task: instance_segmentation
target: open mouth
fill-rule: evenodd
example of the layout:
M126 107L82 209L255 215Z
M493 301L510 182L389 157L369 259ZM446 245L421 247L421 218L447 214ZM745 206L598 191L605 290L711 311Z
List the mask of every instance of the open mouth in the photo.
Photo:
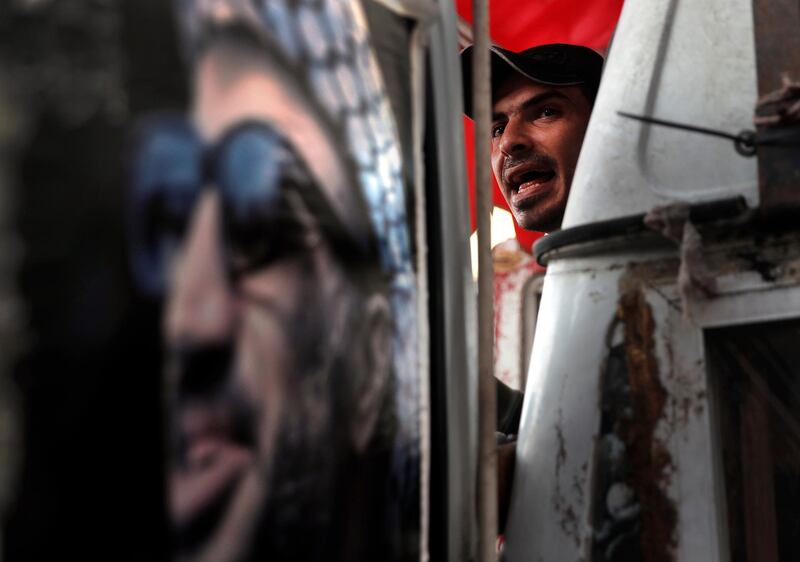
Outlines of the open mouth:
M511 205L518 209L525 208L536 203L545 193L549 191L557 175L554 167L547 162L523 162L506 171L504 185L507 190L506 195Z
M179 413L180 447L177 462L173 467L170 488L172 521L180 543L184 548L206 541L226 511L229 498L246 471L253 466L254 459L253 440L250 429L242 427L242 421L230 414L230 409L215 406L194 404Z
M555 172L552 170L530 170L516 175L514 182L515 186L515 190L518 194L522 195L529 191L534 190L547 183L555 177Z

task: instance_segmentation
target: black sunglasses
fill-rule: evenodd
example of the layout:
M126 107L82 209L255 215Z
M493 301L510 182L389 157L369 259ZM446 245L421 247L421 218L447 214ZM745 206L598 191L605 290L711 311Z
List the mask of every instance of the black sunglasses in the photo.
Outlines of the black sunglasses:
M308 225L301 219L298 207L303 205L334 247L346 242L346 232L304 162L282 135L266 122L246 121L233 126L217 143L206 146L193 126L182 116L163 116L145 121L135 134L130 163L131 199L129 224L134 276L140 288L151 296L163 296L166 280L165 275L171 256L181 243L193 209L202 190L212 186L218 191L222 205L222 235L229 274L234 278L268 264L277 257L295 252L304 247ZM356 250L367 247L366 241L354 241ZM353 241L349 241L349 254L352 255Z

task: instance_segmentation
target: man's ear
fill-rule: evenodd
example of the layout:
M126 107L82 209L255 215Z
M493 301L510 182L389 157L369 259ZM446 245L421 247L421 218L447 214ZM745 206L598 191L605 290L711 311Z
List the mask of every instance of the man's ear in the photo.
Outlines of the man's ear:
M384 397L389 388L393 353L392 342L393 335L391 314L387 298L383 295L374 294L367 300L362 324L358 332L360 337L356 347L353 351L359 355L356 372L350 374L356 378L353 384L353 403L355 407L351 419L351 433L354 449L361 453L366 447L376 428L377 423L386 404Z

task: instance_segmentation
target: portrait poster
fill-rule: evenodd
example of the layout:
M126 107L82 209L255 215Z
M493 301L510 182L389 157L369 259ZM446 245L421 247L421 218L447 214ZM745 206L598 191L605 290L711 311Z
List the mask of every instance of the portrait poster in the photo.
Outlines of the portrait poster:
M419 558L419 379L417 367L416 291L402 157L395 120L371 42L361 3L341 0L314 2L182 1L177 6L182 44L193 75L188 115L157 115L142 121L131 148L132 237L136 270L144 288L163 295L169 441L168 480L169 515L177 560L414 560Z
M358 0L126 0L59 2L19 0L0 10L0 58L0 177L8 181L10 206L0 208L3 243L14 243L0 295L18 305L18 316L0 316L0 327L18 337L8 379L16 394L2 402L2 413L13 410L19 432L0 443L22 443L13 471L4 472L2 546L6 560L48 559L54 553L80 553L84 559L217 561L230 560L419 560L421 542L419 317L412 231L408 116L395 115L364 7ZM407 36L408 22L399 17L382 20L397 24Z

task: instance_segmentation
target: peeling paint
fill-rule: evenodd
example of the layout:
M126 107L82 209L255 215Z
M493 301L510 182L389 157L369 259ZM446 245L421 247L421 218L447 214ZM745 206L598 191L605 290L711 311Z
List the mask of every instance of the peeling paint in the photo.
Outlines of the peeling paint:
M687 393L671 397L660 377L663 370L671 386L678 385L687 373L673 373L674 356L670 341L664 340L660 352L669 363L661 369L657 358L656 329L653 311L645 296L662 280L669 280L677 264L656 266L648 264L633 266L619 281L620 293L616 316L609 328L607 353L600 376L601 418L593 469L592 518L594 533L593 559L614 562L675 562L677 507L667 493L675 466L665 440L677 424L688 419L705 397L705 390L686 386ZM669 296L658 292L660 298Z
M620 432L630 458L631 470L628 475L629 482L642 507L641 543L643 558L647 562L669 562L674 560L675 532L677 521L677 509L664 491L668 484L669 472L673 464L668 448L656 436L657 425L664 416L668 395L659 378L659 370L655 352L655 327L652 311L642 290L628 290L621 294L618 311L618 315L623 324L625 352L633 415L629 422L622 424Z

